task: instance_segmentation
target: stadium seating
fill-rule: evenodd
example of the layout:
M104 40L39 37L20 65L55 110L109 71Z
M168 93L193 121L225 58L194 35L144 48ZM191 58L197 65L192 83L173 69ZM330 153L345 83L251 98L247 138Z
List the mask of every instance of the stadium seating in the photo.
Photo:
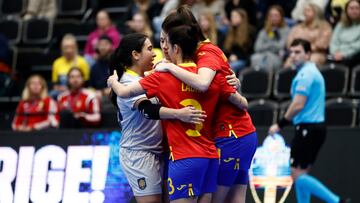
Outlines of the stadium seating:
M326 88L326 96L329 97L338 97L345 96L346 94L348 82L349 74L349 70L346 66L339 64L330 63L325 65L320 68L320 70L325 80Z
M277 121L278 113L278 105L276 102L268 100L261 99L259 100L255 100L250 102L249 104L248 111L252 119L254 125L257 126L269 126Z
M354 127L356 124L356 118L357 112L358 102L359 101L351 99L345 98L338 97L340 98L335 98L327 100L326 103L326 110L325 119L328 126L343 126Z
M71 0L59 0L59 4L58 9L59 13L57 14L61 17L62 16L80 16L84 14L87 8L87 0L75 0L77 1Z
M5 15L20 15L24 10L25 3L24 0L0 0L0 14Z
M283 117L285 114L291 102L291 100L286 100L288 101L284 101L279 104L279 115L278 119L284 118Z
M360 65L359 65L355 67L354 67L352 71L351 83L350 90L350 95L353 96L359 97L360 95Z
M272 72L267 71L267 70L251 68L247 68L240 72L239 77L239 78L241 82L241 92L245 97L250 99L257 98L267 98L269 97L271 93L272 81Z
M23 42L27 44L45 44L49 43L52 37L53 29L53 21L45 18L31 18L31 19L24 21L24 23Z
M0 19L0 28L1 32L9 41L10 42L8 43L15 44L19 43L21 39L22 29L22 21L21 21L17 18L16 18L9 16L10 17Z
M274 97L280 100L286 99L290 98L290 90L292 81L296 74L296 70L294 69L287 68L285 69L281 69L276 72L274 78L274 84L273 93Z

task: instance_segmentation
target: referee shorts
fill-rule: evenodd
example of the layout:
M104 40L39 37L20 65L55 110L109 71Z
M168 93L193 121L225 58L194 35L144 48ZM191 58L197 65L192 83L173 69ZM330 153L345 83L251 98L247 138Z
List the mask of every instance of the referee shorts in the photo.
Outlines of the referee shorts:
M325 140L326 136L326 127L324 123L300 123L295 126L295 135L291 145L291 166L297 168L305 169L314 164L318 153Z

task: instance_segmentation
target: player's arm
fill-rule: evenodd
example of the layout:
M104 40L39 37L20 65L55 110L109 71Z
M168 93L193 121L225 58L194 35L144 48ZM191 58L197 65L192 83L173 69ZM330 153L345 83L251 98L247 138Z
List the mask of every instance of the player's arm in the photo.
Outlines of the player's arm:
M139 82L135 82L130 84L126 86L118 82L118 77L116 71L115 69L113 75L109 76L108 80L107 81L108 86L112 88L113 90L117 95L118 96L122 98L127 98L135 96L146 93L146 92L142 87Z
M155 70L161 72L169 72L179 79L180 80L194 88L199 90L203 92L207 90L211 83L216 73L216 72L209 68L203 67L199 68L198 70L198 74L187 71L172 63L160 63L156 66Z
M200 110L198 110L193 107L185 107L181 109L174 109L161 106L161 104L155 104L151 103L151 101L145 98L141 98L143 99L139 99L135 104L135 107L142 113L145 118L150 119L157 120L162 119L160 120L169 119L177 119L187 123L198 124L205 121L204 120L206 117L205 112Z
M242 110L246 110L248 107L248 102L246 98L241 95L237 92L236 92L232 94L228 97L228 101L230 102L238 108Z

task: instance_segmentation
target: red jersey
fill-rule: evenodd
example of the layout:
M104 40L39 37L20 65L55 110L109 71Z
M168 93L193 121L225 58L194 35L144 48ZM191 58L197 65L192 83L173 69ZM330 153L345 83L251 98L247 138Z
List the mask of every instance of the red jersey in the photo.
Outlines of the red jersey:
M58 127L59 123L58 110L56 103L51 97L45 97L47 98L36 100L31 100L27 101L21 100L18 105L16 110L16 114L11 127L15 130L22 126L28 127L32 129L38 130L50 127Z
M182 122L179 120L167 120L166 131L170 150L173 160L196 157L214 158L218 158L217 152L213 140L212 127L211 127L214 110L219 99L227 99L231 94L235 92L235 89L227 84L225 78L217 74L214 79L207 92L201 92L185 84L169 73L162 73L156 72L139 81L141 85L146 91L149 98L157 96L163 106L178 109L188 106L193 106L197 109L201 109L205 111L207 115L204 123L197 125L190 124ZM180 64L179 66L188 71L195 73L197 73L197 66L193 63L186 64Z
M74 113L81 113L80 119L82 123L86 126L95 126L99 124L101 119L100 112L100 104L94 93L88 90L84 89L80 89L79 91L74 92L66 91L60 95L59 95L58 99L59 111L65 110L65 109L69 110Z
M230 137L232 132L236 137L240 137L246 135L255 131L256 130L253 124L250 116L247 111L241 110L236 107L232 104L228 101L220 103L217 107L214 119L214 129L216 137ZM198 67L206 67L218 72L228 75L232 74L230 68L228 61L225 55L220 48L213 44L209 40L205 40L199 44L198 48L196 52L196 63Z

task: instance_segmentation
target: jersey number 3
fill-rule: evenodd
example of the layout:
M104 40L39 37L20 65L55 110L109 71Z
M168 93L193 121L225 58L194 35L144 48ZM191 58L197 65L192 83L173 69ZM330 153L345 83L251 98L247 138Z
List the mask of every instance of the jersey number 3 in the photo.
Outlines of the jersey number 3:
M202 108L201 104L197 101L193 99L185 99L180 102L181 105L185 107L189 106L193 106L194 108L198 110L202 110ZM201 134L200 132L203 127L203 124L196 124L195 127L195 129L188 129L186 132L187 135L191 137L197 137L201 136Z

